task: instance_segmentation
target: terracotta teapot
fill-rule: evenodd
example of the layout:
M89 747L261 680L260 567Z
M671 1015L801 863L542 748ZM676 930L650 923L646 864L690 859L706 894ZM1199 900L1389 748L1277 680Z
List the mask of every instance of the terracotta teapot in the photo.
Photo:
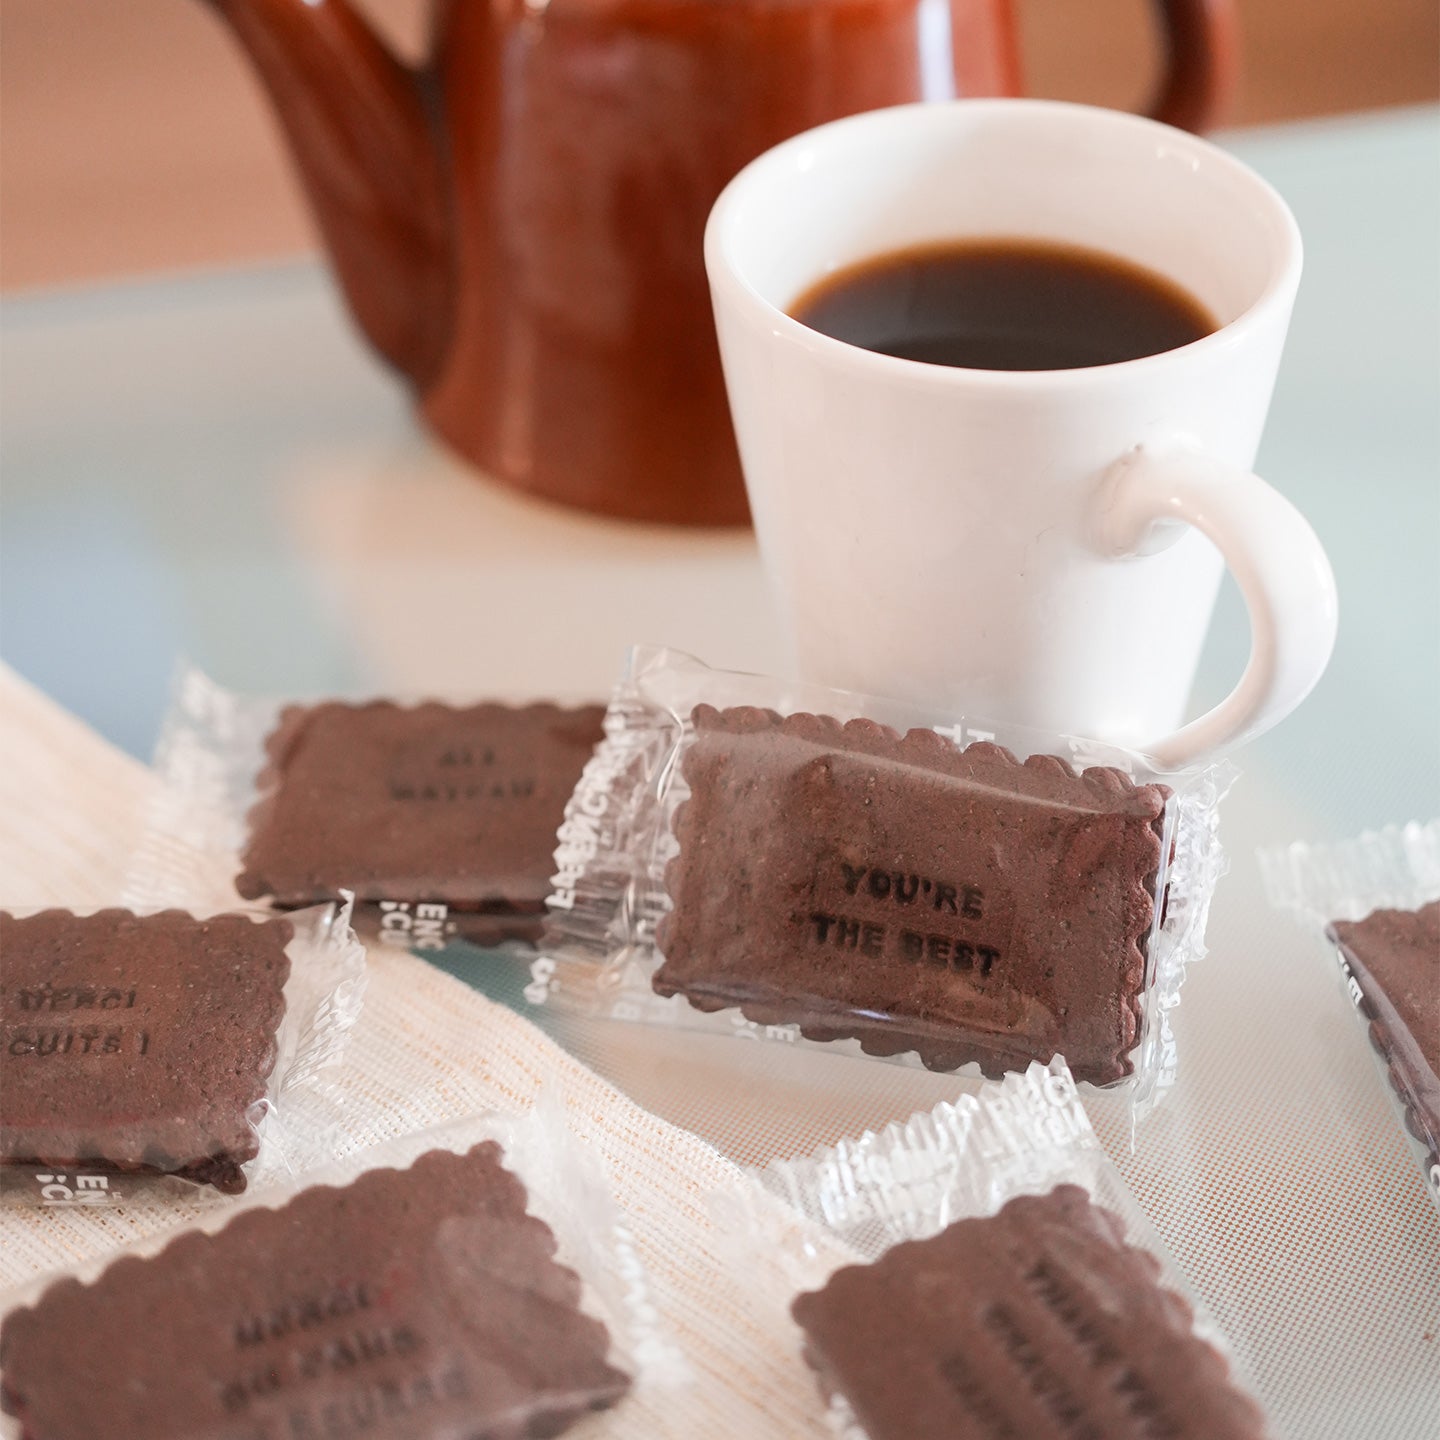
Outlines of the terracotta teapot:
M845 114L925 98L1016 93L1018 69L1009 0L435 0L430 56L416 69L399 62L346 0L209 0L241 39L276 104L343 290L365 335L409 383L427 424L465 459L514 487L592 510L636 518L699 524L744 523L747 510L713 329L700 243L708 210L725 183L752 158L789 135ZM1206 126L1228 87L1233 49L1232 0L1158 0L1170 59L1154 113L1188 129Z

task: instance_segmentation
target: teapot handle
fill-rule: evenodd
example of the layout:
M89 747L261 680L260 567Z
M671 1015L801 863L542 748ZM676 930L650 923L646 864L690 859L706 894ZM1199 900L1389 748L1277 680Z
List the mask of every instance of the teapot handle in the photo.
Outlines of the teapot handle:
M428 79L397 60L350 0L207 0L248 53L272 99L342 287L359 324L376 349L423 391L445 347L450 319L450 221L445 163L434 127Z
M1153 118L1188 131L1201 132L1213 127L1226 108L1234 90L1238 59L1238 26L1234 0L1156 0L1165 37L1166 74L1149 112Z

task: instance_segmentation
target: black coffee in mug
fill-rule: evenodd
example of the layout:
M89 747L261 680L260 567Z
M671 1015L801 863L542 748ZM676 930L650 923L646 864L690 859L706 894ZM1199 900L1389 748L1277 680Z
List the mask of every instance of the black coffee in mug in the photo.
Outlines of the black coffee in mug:
M923 246L882 255L830 274L800 296L789 309L793 318L833 338L886 355L941 365L990 370L1053 370L1099 366L1145 357L1183 346L1220 328L1215 316L1174 282L1139 265L1099 251L1053 242L1025 239L971 239Z

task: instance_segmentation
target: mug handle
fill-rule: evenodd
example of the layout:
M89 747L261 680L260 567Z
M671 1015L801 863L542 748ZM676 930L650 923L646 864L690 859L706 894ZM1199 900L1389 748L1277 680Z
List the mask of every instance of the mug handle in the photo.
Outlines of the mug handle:
M1259 477L1196 450L1182 449L1158 453L1141 445L1110 467L1102 481L1095 537L1102 552L1116 559L1157 553L1175 541L1177 522L1197 528L1217 546L1242 591L1251 624L1251 653L1240 682L1225 700L1183 728L1138 747L1164 769L1176 769L1223 747L1237 745L1269 729L1302 702L1321 678L1334 647L1339 616L1335 582L1329 559L1311 526L1289 501Z
M1149 111L1152 118L1189 131L1201 132L1213 127L1228 105L1237 76L1238 28L1234 0L1157 0L1165 41L1167 72Z

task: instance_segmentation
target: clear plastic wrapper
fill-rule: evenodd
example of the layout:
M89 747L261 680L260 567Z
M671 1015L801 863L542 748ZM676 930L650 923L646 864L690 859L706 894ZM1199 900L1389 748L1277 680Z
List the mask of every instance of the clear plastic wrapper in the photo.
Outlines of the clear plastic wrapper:
M140 881L161 871L209 894L223 890L288 909L353 893L355 929L380 943L425 953L462 939L481 946L534 942L541 926L556 831L566 800L600 736L602 707L527 704L320 700L298 704L236 695L193 668L180 673L154 761L165 783L136 872Z
M527 1117L481 1116L385 1142L289 1184L251 1193L232 1207L61 1276L48 1276L0 1299L0 1381L7 1436L103 1434L109 1440L304 1440L357 1435L423 1440L560 1434L590 1412L623 1404L637 1383L675 1383L684 1373L656 1318L649 1286L598 1159L569 1131L559 1107L539 1107Z
M714 670L676 651L636 648L609 709L604 742L586 768L561 825L549 919L526 993L531 1002L656 1023L698 1025L784 1043L818 1043L960 1073L996 1075L1060 1053L1087 1085L1128 1087L1135 1116L1145 1113L1174 1080L1175 1056L1167 1012L1177 1003L1187 964L1203 956L1206 915L1223 860L1216 834L1219 802L1234 772L1219 765L1159 776L1139 756L1071 737L1049 735L804 684Z
M241 910L198 916L179 909L108 909L79 914L59 909L6 911L0 917L5 979L0 988L0 1194L8 1204L98 1207L177 1186L187 1193L233 1194L333 1154L340 1099L333 1078L364 998L365 958L344 906L326 904L280 917Z
M1063 1061L1017 1073L897 1125L753 1171L765 1196L726 1192L712 1198L712 1211L749 1263L779 1267L793 1292L794 1340L815 1376L834 1432L848 1440L909 1440L920 1435L966 1440L1011 1436L1034 1440L1225 1440L1263 1437L1266 1424L1220 1335L1098 1144Z
M1366 1026L1374 1058L1421 1167L1431 1198L1440 1210L1440 822L1391 827L1332 844L1295 843L1287 847L1262 850L1259 857L1271 903L1292 913L1319 937L1334 958L1343 993Z

